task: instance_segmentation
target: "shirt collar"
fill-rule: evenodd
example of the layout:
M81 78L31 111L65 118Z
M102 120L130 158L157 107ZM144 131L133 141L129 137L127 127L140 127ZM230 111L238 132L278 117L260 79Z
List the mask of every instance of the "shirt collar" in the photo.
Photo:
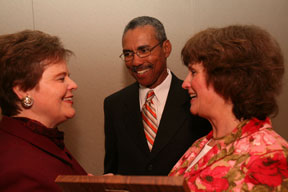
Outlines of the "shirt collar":
M155 94L155 98L160 102L166 102L166 99L168 94L172 79L172 75L170 70L167 67L167 72L168 74L164 81L156 87L152 89L153 90ZM141 85L139 85L139 92L140 106L142 106L145 102L146 96L149 90L151 90L150 88L145 87Z

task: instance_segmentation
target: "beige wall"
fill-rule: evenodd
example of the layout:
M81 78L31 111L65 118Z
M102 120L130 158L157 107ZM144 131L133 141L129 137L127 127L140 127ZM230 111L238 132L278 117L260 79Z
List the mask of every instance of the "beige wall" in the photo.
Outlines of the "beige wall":
M159 18L165 25L168 37L171 41L173 46L172 54L169 58L168 65L179 77L184 78L187 72L180 60L180 51L186 40L194 33L204 28L232 24L255 24L263 27L270 31L280 43L287 61L288 55L288 27L287 23L288 13L288 0L282 0L164 0L86 0L0 0L0 34L10 33L25 29L38 29L59 36L63 41L66 47L74 51L76 55L70 62L70 69L73 79L78 83L79 87L75 94L75 107L77 111L76 117L60 126L65 130L65 138L66 144L71 150L74 155L86 169L90 173L101 174L103 170L104 144L103 100L107 96L131 83L133 79L128 75L124 66L119 57L121 50L121 37L124 26L132 18L142 15L149 15ZM273 121L275 129L288 140L288 131L285 122L288 112L288 76L286 72L283 93L279 99L280 107L280 113Z

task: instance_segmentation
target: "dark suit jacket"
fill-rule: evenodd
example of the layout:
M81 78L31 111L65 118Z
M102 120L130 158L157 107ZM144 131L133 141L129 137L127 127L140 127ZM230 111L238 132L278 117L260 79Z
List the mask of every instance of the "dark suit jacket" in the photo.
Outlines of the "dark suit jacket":
M104 172L125 175L167 175L174 165L195 140L207 134L211 128L208 121L196 116L190 115L190 98L186 90L182 89L182 82L172 73L172 80L166 103L158 130L151 153L149 150L145 137L140 108L139 99L139 87L137 82L107 97L104 101L105 125L105 149Z
M13 192L17 191L26 192L48 192L61 191L59 186L54 181L57 176L61 174L87 174L66 149L62 150L47 137L32 132L17 120L4 116L0 124L0 192Z

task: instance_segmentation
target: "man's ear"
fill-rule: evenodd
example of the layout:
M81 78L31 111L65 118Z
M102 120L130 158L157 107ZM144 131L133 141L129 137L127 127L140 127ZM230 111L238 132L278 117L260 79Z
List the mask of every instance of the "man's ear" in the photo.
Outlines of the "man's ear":
M172 46L169 40L165 40L163 43L162 48L163 46L164 53L166 58L168 58L172 50Z
M20 100L26 96L27 96L27 93L22 90L19 85L17 85L13 87L13 90L16 95L17 95Z

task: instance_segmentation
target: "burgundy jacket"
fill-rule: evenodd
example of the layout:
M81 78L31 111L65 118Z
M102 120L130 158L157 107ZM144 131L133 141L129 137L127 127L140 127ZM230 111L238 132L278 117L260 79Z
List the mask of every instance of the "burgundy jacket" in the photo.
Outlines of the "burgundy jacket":
M59 186L54 182L56 177L61 174L70 175L76 175L87 174L85 171L73 157L67 149L62 150L48 138L33 132L22 124L19 121L9 117L3 116L3 117L0 123L0 192L20 191L23 192L27 191L32 192L36 191L39 192L48 192L61 191Z

